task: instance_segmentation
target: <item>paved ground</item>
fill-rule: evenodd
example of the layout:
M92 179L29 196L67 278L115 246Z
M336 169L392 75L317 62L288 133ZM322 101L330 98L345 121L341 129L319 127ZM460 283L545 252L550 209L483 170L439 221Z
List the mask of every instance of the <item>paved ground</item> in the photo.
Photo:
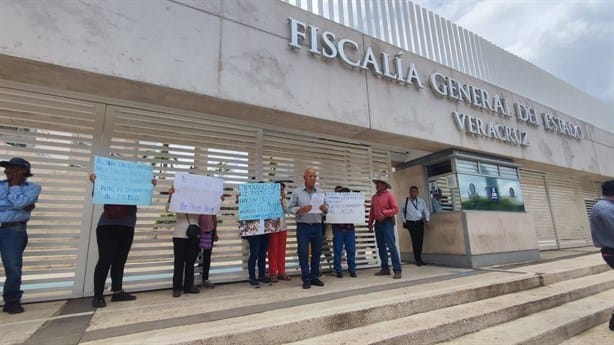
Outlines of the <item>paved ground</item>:
M472 281L492 279L493 275L511 275L524 274L531 270L535 273L556 269L556 261L577 257L576 261L599 260L596 248L581 248L543 252L539 262L500 266L477 270L446 267L430 265L421 267L404 265L403 279L394 280L389 277L374 277L375 269L359 270L357 278L346 277L339 279L331 275L324 275L322 279L327 286L302 290L300 279L295 277L292 281L278 283L256 289L243 282L222 284L213 289L208 289L197 295L184 295L179 298L172 298L170 290L163 290L137 293L138 299L132 302L112 302L107 298L108 307L95 310L90 306L90 298L26 304L26 313L14 315L0 314L0 344L87 344L124 343L131 339L138 339L141 334L148 343L162 344L169 341L164 338L150 338L157 331L202 322L221 320L231 317L253 315L268 311L319 302L333 302L340 297L359 296L368 293L413 286L418 286L470 276L475 277ZM601 338L604 332L596 332Z

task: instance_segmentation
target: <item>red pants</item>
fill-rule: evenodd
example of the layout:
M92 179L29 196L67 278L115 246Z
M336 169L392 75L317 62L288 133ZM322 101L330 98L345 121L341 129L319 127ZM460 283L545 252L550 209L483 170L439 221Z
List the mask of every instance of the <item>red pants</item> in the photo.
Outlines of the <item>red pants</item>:
M278 231L280 232L269 233L268 256L269 269L268 272L270 277L278 275L285 275L286 246L287 236L287 231Z

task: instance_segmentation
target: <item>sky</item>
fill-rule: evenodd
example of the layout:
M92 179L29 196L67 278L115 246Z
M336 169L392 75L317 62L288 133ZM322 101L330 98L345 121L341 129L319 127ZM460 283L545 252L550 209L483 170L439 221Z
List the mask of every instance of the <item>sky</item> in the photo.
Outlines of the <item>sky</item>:
M469 30L498 46L534 64L577 88L614 107L614 0L412 0L412 1Z

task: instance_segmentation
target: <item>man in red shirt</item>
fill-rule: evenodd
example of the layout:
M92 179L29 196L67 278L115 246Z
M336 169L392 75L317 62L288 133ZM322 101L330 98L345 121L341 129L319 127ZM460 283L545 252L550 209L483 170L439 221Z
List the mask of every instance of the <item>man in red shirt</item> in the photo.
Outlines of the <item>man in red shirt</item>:
M374 275L383 276L390 276L390 270L388 260L388 251L390 251L391 258L394 274L393 279L400 279L402 270L399 254L396 247L395 236L395 217L399 210L398 204L393 193L389 191L391 187L386 178L382 178L372 179L376 186L376 193L372 198L371 207L369 215L368 226L369 232L373 232L375 224L375 234L378 251L381 263L381 269Z

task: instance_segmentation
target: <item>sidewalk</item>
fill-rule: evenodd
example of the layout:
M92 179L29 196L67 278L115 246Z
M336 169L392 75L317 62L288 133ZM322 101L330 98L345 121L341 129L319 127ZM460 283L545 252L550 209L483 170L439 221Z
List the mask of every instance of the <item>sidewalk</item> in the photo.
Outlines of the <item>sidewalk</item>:
M493 280L499 280L529 274L541 274L559 270L571 270L570 263L578 262L579 267L587 262L597 262L601 259L595 247L579 248L542 252L540 261L475 270L430 265L421 267L403 265L403 278L395 281L390 277L377 277L373 275L376 269L358 270L358 278L351 278L347 275L340 279L328 274L321 277L327 286L302 290L299 277L293 277L292 281L252 288L246 282L221 284L212 289L207 289L196 295L183 295L179 298L173 298L170 290L163 290L137 293L138 300L130 302L112 302L107 298L108 307L95 310L90 306L91 298L28 304L24 305L25 313L14 315L0 314L0 344L109 344L141 343L164 344L181 341L181 335L187 335L184 326L189 325L195 330L206 331L215 325L232 330L233 324L223 324L225 319L242 316L258 318L260 313L279 310L278 318L291 317L292 308L319 303L335 303L336 299L354 296L361 302L366 300L366 294L416 286L415 290L428 291L429 286L435 284L452 286L477 285ZM557 265L558 260L567 260L565 265ZM210 322L205 326L198 323ZM312 311L317 316L317 310Z

